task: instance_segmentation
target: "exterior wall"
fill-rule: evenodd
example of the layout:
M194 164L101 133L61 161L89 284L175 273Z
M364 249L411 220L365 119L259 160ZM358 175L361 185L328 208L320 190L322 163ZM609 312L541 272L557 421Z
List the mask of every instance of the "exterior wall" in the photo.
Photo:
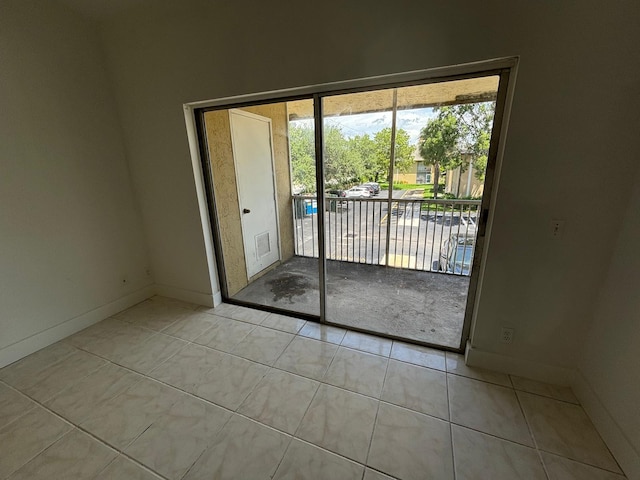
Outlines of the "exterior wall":
M461 167L456 167L458 168L446 172L445 192L453 194L459 197L464 197L468 196L477 197L482 197L484 182L476 177L474 167L468 168L464 171L461 171ZM468 184L470 188L467 194L467 188ZM470 186L469 183L469 175L471 178Z
M233 296L250 282L247 276L236 178L228 110L206 112L205 119L207 136L213 176L214 192L218 213L228 293ZM292 213L286 107L284 103L243 108L243 110L263 116L271 119L276 182L276 193L278 204L280 244L283 262L294 255L293 220Z
M424 162L419 162L416 167L417 167L416 179L416 183L433 184L434 178L434 167L430 165L424 165Z
M248 284L242 234L241 223L231 137L229 114L227 110L220 110L205 113L205 119L206 129L213 180L213 188L217 208L223 257L225 266L227 290L231 296ZM226 279L220 279L221 283Z
M397 182L412 184L417 184L418 182L419 173L418 172L419 168L423 166L423 162L421 161L415 161L410 171L405 173L394 173L394 181ZM420 182L425 184L429 184L433 183L433 166L427 166L427 171L431 172L430 181L426 182Z
M415 184L416 182L417 175L414 168L413 172L402 173L398 173L394 174L394 183L400 183Z

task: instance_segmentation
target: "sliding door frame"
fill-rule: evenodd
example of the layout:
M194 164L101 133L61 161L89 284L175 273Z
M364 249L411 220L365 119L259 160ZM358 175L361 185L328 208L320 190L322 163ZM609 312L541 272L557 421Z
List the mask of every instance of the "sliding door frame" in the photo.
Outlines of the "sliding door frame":
M213 174L211 166L204 116L205 112L300 100L314 100L314 121L317 203L318 212L325 212L324 149L322 102L324 97L370 91L446 82L489 76L499 76L499 80L494 121L490 143L475 253L472 268L461 341L458 349L351 327L350 329L426 346L458 352L463 352L471 330L479 298L478 291L485 265L488 240L499 173L503 155L509 114L514 91L515 76L518 62L518 57L503 58L452 66L322 84L312 86L220 98L215 100L186 104L185 108L195 130L207 208L212 232L213 248L222 298L228 303L311 320L330 325L343 326L326 320L326 267L325 222L324 215L317 215L319 252L318 265L320 304L319 315L312 315L233 299L228 294L217 207L213 187Z

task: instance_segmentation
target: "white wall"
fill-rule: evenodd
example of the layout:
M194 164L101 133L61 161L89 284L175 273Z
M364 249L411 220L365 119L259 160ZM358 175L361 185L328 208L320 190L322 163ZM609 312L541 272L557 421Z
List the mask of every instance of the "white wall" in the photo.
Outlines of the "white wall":
M95 27L76 15L55 7L52 3L24 0L0 2L0 367L137 301L149 293L141 289L153 282L145 271L149 265L139 209L136 205L127 166L119 120L104 66L104 59ZM126 274L127 284L121 284Z
M510 1L396 2L315 2L311 11L301 11L301 2L207 2L193 0L179 4L153 2L153 8L134 8L103 23L103 37L123 121L134 182L139 193L157 282L196 292L210 291L188 148L181 109L182 103L240 94L453 64L519 54L521 59L484 284L472 340L475 351L496 354L502 368L542 364L570 369L574 367L600 279L607 265L631 186L630 172L637 170L637 159L629 155L640 147L635 122L640 107L637 89L640 67L636 59L639 35L634 23L640 12L638 2L620 2L613 8L600 2L514 2ZM553 241L549 232L552 218L566 220L564 238ZM498 337L502 325L516 328L513 345L499 344Z
M637 175L632 199L626 209L621 231L616 242L612 261L597 302L593 322L585 343L579 368L580 374L579 387L584 388L585 397L595 394L594 402L588 404L592 417L603 418L603 428L611 441L621 444L626 440L632 448L625 450L623 445L619 448L628 467L626 471L630 478L640 478L640 291L640 256L638 252L640 233L640 175ZM636 122L635 127L640 130L640 122Z

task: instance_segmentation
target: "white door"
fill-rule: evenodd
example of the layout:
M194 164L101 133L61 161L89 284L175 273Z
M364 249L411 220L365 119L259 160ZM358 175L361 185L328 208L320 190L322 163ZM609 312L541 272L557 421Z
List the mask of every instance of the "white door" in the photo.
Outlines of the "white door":
M230 110L231 132L237 183L247 274L250 278L280 259L276 200L274 182L274 170L271 127L271 120L267 118L239 110Z

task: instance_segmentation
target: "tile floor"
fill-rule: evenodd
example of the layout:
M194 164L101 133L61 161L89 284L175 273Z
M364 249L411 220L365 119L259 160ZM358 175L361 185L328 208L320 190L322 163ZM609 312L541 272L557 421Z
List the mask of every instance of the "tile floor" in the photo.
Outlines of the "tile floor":
M208 309L164 298L155 297L0 370L0 479L277 479L483 479L620 480L625 478L570 389L467 367L460 356L294 319L229 305Z

